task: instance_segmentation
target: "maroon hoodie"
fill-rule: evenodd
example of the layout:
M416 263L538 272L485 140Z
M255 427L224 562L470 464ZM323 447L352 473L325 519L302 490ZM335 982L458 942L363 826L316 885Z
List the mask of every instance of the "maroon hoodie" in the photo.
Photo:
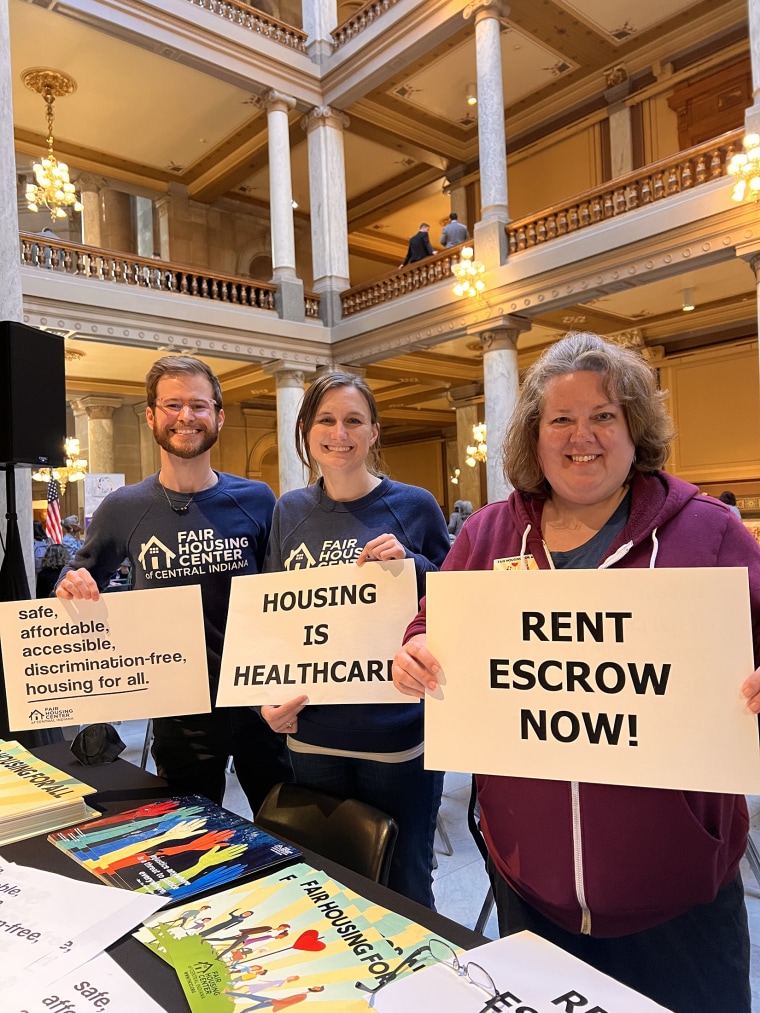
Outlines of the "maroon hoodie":
M523 778L477 775L481 822L490 855L500 873L521 897L554 922L571 932L613 937L640 931L672 919L695 905L712 901L719 889L733 879L746 846L748 817L744 796ZM760 665L760 546L724 504L700 494L696 487L665 473L634 476L629 521L609 549L603 567L673 567L744 566L748 567L755 664ZM515 492L508 499L485 506L466 521L441 570L491 570L496 559L533 555L540 569L550 568L540 529L543 501ZM405 639L425 631L425 598L419 614L409 627Z

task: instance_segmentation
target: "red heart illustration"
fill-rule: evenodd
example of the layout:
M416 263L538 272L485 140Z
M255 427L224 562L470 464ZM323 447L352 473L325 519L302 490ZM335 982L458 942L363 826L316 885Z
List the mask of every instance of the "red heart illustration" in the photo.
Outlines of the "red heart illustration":
M296 939L292 945L293 949L315 952L321 951L326 947L326 943L319 939L319 934L317 930L312 929L304 932Z

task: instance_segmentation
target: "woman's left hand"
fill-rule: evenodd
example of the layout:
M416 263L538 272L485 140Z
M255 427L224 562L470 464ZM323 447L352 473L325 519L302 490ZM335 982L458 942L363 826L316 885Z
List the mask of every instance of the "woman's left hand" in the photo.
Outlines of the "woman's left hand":
M367 543L360 554L356 561L359 566L371 560L405 559L406 555L405 549L393 534L381 534Z
M742 686L742 693L747 700L747 707L754 713L760 713L760 667L753 672L751 676L747 678Z

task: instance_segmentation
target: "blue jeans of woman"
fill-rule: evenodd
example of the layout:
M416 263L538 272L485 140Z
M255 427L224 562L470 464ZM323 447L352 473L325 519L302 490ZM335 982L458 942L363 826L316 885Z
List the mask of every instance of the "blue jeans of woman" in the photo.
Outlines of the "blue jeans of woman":
M393 855L388 884L390 888L434 910L432 886L433 852L436 822L443 786L443 772L424 770L422 756L402 763L387 763L355 758L318 754L290 752L295 782L345 798L354 798L379 809L397 821L399 832Z

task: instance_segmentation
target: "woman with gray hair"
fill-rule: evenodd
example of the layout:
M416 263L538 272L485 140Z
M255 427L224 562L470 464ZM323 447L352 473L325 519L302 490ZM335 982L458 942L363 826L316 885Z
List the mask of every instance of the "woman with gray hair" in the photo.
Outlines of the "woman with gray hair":
M489 854L489 868L502 935L528 928L676 1013L750 1013L749 938L739 866L747 841L748 815L744 796L629 786L532 779L527 769L524 777L478 776L481 823ZM504 444L504 466L514 491L507 501L488 504L468 521L443 564L442 570L486 570L506 558L522 569L747 566L756 666L760 660L760 548L726 506L661 470L667 460L672 429L655 373L639 353L607 342L594 334L570 334L549 348L528 371ZM394 682L401 691L417 698L437 689L440 665L426 647L425 601L393 663ZM760 712L760 669L740 687L751 712Z

